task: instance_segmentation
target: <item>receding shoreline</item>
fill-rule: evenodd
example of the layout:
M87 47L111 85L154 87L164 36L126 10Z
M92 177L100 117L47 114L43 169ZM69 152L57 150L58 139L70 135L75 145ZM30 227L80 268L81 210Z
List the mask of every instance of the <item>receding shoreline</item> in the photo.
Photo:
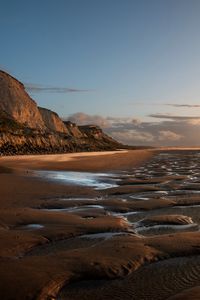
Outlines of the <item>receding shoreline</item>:
M156 148L133 150L107 151L89 152L79 152L73 153L53 154L25 155L3 156L0 157L0 166L3 166L18 169L35 169L58 170L63 170L86 171L99 171L103 170L108 171L120 169L121 170L133 167L138 166L143 163L154 155L160 152L164 152L185 151L199 151L200 147L160 147Z

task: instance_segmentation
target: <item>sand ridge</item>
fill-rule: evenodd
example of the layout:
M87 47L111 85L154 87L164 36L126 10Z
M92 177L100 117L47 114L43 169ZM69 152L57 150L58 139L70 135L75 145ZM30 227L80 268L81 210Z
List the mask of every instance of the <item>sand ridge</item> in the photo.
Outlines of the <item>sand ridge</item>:
M180 293L194 294L193 286L198 286L200 263L200 242L198 208L200 204L200 195L197 188L194 184L198 184L198 153L157 152L146 150L97 155L91 154L77 156L68 160L62 156L55 162L52 157L44 160L40 157L11 157L1 158L2 171L0 175L1 184L0 189L1 198L0 217L0 236L2 241L0 249L0 299L12 299L14 294L16 299L80 299L80 294L83 299L110 299L111 295L113 299L166 299ZM68 183L44 180L31 174L39 169L68 170L74 171L115 172L114 180L121 184L111 189L98 190L88 186L72 185ZM172 273L180 282L173 286ZM92 288L87 289L80 283L85 281L86 287L94 283ZM198 295L198 287L194 290Z

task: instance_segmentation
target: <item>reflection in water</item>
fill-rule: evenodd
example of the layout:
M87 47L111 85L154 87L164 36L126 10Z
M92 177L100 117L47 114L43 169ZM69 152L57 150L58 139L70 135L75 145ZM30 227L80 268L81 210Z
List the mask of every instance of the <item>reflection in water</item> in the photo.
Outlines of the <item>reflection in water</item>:
M50 180L64 182L71 184L86 186L93 187L96 189L104 189L118 186L115 181L118 181L112 178L116 175L112 174L106 173L100 173L80 172L60 171L36 171L35 174L45 179Z

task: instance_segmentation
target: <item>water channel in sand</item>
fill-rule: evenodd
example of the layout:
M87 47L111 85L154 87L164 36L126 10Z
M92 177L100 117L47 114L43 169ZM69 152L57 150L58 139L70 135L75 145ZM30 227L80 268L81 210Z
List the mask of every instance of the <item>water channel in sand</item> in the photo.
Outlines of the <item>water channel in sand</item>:
M111 299L136 300L140 299L157 300L167 299L176 294L200 285L200 234L199 230L200 220L200 153L196 151L171 151L157 154L140 167L108 173L71 172L65 171L34 171L34 176L42 178L42 184L48 188L57 187L44 196L31 198L31 208L19 208L17 212L12 213L7 228L1 223L1 233L9 237L11 245L15 242L14 236L18 238L22 235L25 239L25 247L20 248L12 247L13 254L5 250L6 255L12 255L12 260L2 259L2 270L8 269L8 277L12 279L13 270L19 270L20 276L14 277L11 285L9 280L9 286L13 286L18 278L25 287L29 284L31 293L35 295L35 287L39 286L38 290L41 294L45 293L46 298L31 297L35 299L50 299L73 300L84 299L107 300ZM62 187L62 192L58 194L57 189ZM31 184L38 181L30 179ZM31 239L31 243L27 243L27 239ZM9 263L13 267L9 269Z
M117 185L117 179L112 178L117 176L116 175L108 173L100 173L82 172L60 171L35 171L33 175L41 177L44 179L63 183L64 182L67 184L71 184L85 186L92 187L96 189L104 189L114 187L118 186Z
M53 212L70 212L90 218L94 215L105 213L120 218L126 219L135 231L144 235L159 234L180 231L194 231L199 230L200 218L200 155L199 151L188 151L179 153L175 151L157 154L153 159L142 166L131 170L114 173L70 172L72 171L35 171L33 176L39 176L46 180L82 186L86 186L103 192L100 198L65 198L60 200L70 201L72 203L66 207L46 208L45 209ZM170 222L166 222L164 215L172 215L176 216L188 214L192 221L192 224L186 222L182 224ZM164 220L160 220L152 224L151 222L139 225L141 220L147 218L155 216L156 215L163 215ZM159 201L164 205L156 207L150 205L154 200ZM174 205L165 206L165 200L171 201L175 201ZM116 196L109 194L110 189L116 189ZM147 201L148 210L139 204ZM117 189L125 187L124 192L118 194ZM132 186L133 192L130 192L131 188L126 192L126 186ZM134 186L140 187L134 192ZM138 201L138 205L133 205ZM82 199L83 204L79 203ZM117 196L118 202L115 202Z

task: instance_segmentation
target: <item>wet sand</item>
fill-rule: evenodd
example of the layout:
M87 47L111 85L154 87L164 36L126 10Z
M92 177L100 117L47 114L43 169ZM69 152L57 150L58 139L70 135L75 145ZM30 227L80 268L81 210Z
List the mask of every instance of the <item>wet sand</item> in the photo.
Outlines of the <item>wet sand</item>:
M1 238L0 253L0 299L88 299L179 299L200 299L200 235L199 231L200 219L200 150L156 150L140 150L104 153L9 157L0 157L0 197L1 201L0 214L0 234Z

